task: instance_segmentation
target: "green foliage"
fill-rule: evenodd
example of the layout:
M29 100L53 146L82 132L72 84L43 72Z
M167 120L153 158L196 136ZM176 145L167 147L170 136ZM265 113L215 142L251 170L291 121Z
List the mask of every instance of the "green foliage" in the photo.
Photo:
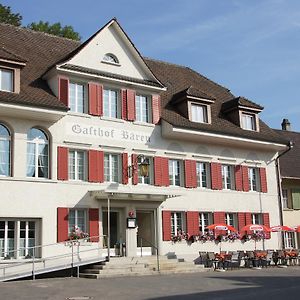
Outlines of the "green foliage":
M28 25L27 28L37 31L43 32L51 34L58 36L67 38L79 41L81 38L79 34L80 33L75 32L72 26L66 26L62 27L62 26L59 22L52 24L52 25L47 22L39 21L38 23L34 22Z
M1 4L0 5L0 23L5 23L10 24L16 26L21 26L22 17L20 14L16 13L17 14L12 13L11 9L9 6L5 6Z

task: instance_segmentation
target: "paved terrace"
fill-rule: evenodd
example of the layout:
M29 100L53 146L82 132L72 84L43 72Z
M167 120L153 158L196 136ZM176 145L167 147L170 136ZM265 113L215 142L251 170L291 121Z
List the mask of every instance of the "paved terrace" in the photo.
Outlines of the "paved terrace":
M275 268L271 268L260 270L253 270L245 269L230 271L222 273L215 272L211 272L192 274L168 275L147 276L139 277L129 277L94 280L71 278L66 278L44 279L33 281L24 281L0 283L0 300L24 299L37 300L49 299L53 300L64 299L76 299L74 300L89 299L82 296L88 296L92 299L101 299L118 300L128 299L132 300L139 299L160 300L199 299L238 300L283 299L296 300L300 299L300 267L289 267L285 269Z

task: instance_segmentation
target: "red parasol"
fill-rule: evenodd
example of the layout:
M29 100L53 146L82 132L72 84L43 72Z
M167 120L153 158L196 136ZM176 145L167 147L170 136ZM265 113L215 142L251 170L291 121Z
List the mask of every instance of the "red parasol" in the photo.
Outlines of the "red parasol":
M224 224L218 223L220 224L212 224L206 227L208 228L206 229L213 230L228 231L228 230L230 231L237 232L237 231L234 227L230 225Z
M295 230L294 228L284 225L280 225L276 226L273 226L269 229L271 229L271 232L280 232L285 231L290 232L294 232Z
M257 231L270 232L271 230L268 226L255 224L249 224L245 226L241 229L242 233L244 231L248 232L246 231Z
M294 231L298 233L300 233L300 225L299 225L295 227Z

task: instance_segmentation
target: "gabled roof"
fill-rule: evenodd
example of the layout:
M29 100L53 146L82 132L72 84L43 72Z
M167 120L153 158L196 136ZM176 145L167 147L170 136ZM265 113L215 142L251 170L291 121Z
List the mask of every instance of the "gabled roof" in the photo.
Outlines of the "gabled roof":
M216 98L211 95L208 95L198 88L196 87L190 86L186 88L173 96L174 100L182 98L188 97L188 96L197 98L201 99L205 99L214 101L215 99Z
M300 179L300 133L291 131L273 129L283 138L292 142L293 148L282 156L281 156L279 160L280 162L280 167L281 177L287 177L296 178Z
M4 59L8 60L22 63L26 63L26 60L22 58L18 55L17 55L12 52L8 50L4 47L1 47L0 50L0 59Z
M224 102L222 106L223 113L224 112L226 112L232 109L237 108L240 106L242 106L251 110L252 109L256 110L261 111L264 109L263 107L255 103L244 97L242 97L240 96L228 101Z

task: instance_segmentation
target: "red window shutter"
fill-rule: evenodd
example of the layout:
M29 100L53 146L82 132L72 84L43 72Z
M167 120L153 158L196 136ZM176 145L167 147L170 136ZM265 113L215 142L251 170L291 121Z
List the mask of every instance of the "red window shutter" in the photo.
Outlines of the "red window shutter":
M187 233L190 235L199 235L199 212L195 211L188 211L186 214L187 229Z
M69 79L67 78L59 77L58 80L58 96L60 101L64 103L68 108L69 106Z
M122 102L121 107L121 117L123 120L127 120L127 92L126 90L122 90L121 93Z
M238 165L236 166L235 167L235 186L237 191L243 191L243 187L242 174L242 166Z
M259 168L260 180L260 182L261 192L266 193L267 193L267 184L266 169L264 168Z
M126 153L122 153L122 184L128 184L128 154Z
M161 159L163 158L159 157L154 157L154 185L157 186L162 186L162 176Z
M251 213L245 213L245 219L246 225L252 224L252 220Z
M160 97L159 95L152 95L152 122L153 124L157 124L159 122L161 113L160 114L161 106L160 108L161 104Z
M269 213L263 213L263 225L268 226L266 227L270 227L270 222ZM271 236L270 232L267 232L266 235L266 239L270 239L271 237Z
M89 236L91 237L90 240L92 242L98 242L99 240L99 209L97 208L90 208L89 211Z
M192 186L191 168L191 162L190 160L186 160L184 161L185 177L185 187L187 188L191 188Z
M197 186L197 176L196 165L196 161L192 160L191 161L190 165L191 173L191 183L193 188L196 188Z
M69 233L68 232L68 208L60 207L58 207L57 210L57 242L63 242L67 240L68 240Z
M225 222L225 212L214 212L213 216L214 218L214 224L224 224ZM227 233L223 230L215 230L215 234L217 235L221 234L225 234Z
M211 183L212 189L217 190L221 190L222 188L222 177L221 168L221 164L213 162L211 164Z
M246 225L246 218L245 213L241 212L239 212L238 215L238 229L241 235L243 235L246 233L242 232L242 228Z
M101 116L103 113L103 89L102 85L94 83L89 83L88 88L89 86L89 114L96 116Z
M162 211L162 223L163 237L163 241L170 241L171 239L171 211Z
M248 192L249 190L249 182L248 167L246 166L242 166L242 170L243 186L243 190L244 192Z
M58 147L57 150L57 179L60 180L68 180L68 148L64 147Z
M93 150L89 150L88 155L89 161L88 159L89 167L89 173L88 171L89 177L89 182L103 182L103 152L101 151Z
M132 121L134 121L136 119L135 102L135 91L133 90L127 90L127 120Z
M161 159L161 164L162 170L161 175L162 177L161 181L163 186L168 186L170 185L169 174L169 159L165 157L164 157L162 158Z
M132 158L131 156L132 162L132 167L133 165L132 172L132 183L133 185L137 185L138 183L138 165L137 156L136 154L132 154Z

